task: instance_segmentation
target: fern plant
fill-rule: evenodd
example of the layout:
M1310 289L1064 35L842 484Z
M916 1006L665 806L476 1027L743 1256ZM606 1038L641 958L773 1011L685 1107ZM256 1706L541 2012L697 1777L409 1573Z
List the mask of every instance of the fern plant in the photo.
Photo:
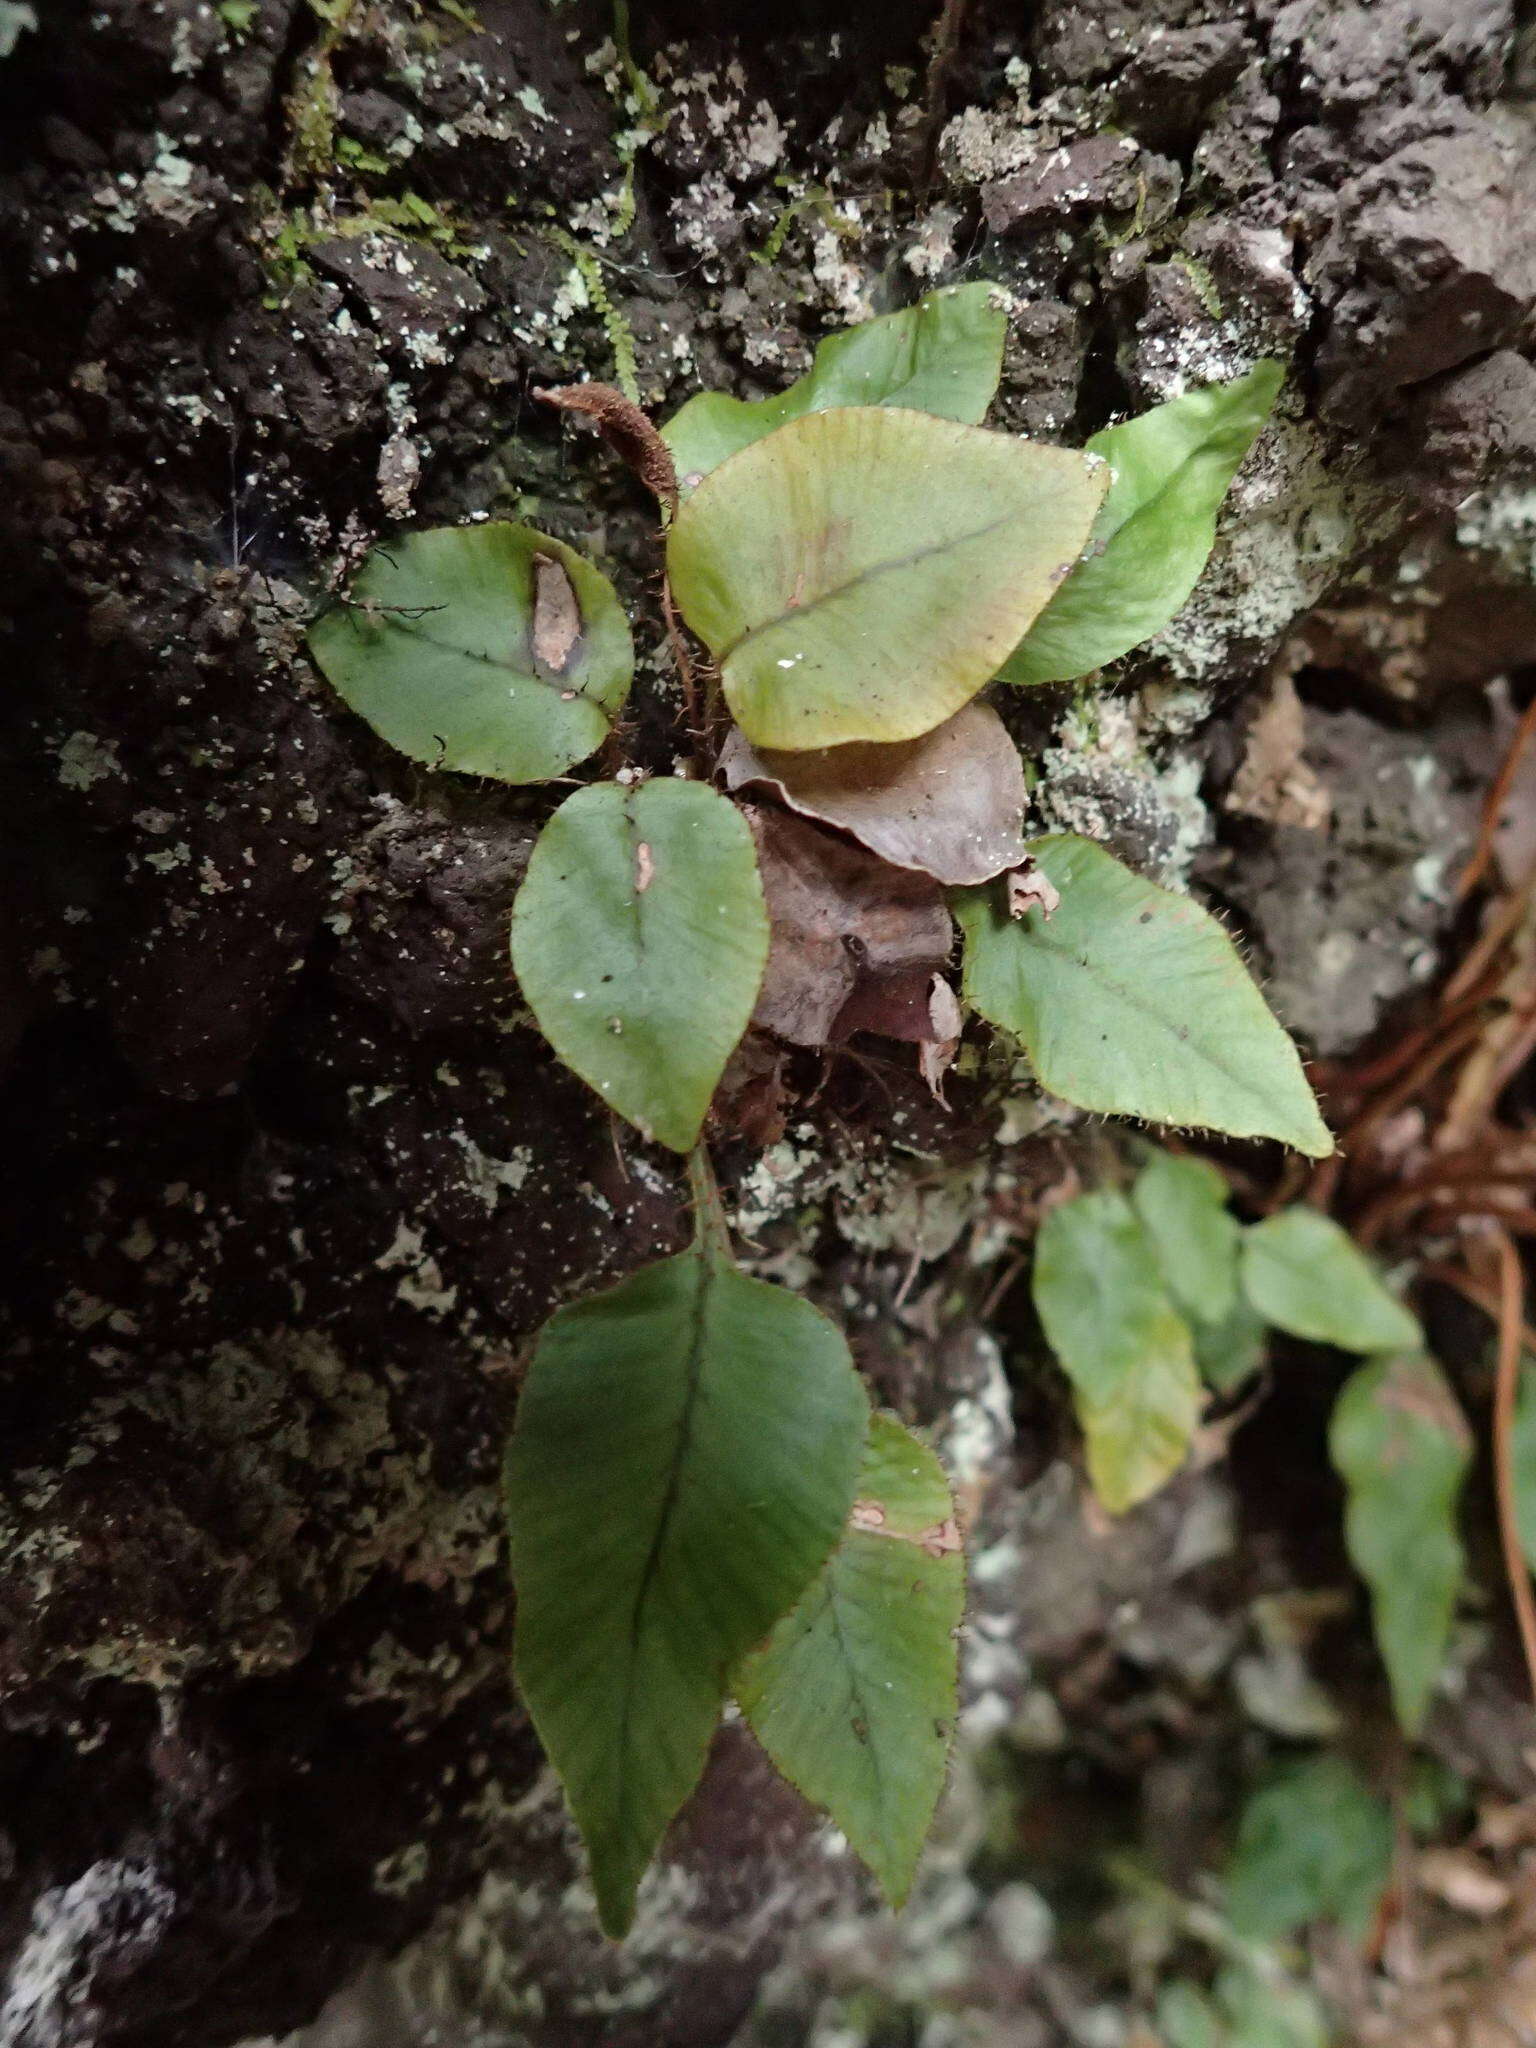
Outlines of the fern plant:
M834 1818L894 1903L905 1897L943 1781L955 1714L964 1557L950 1488L933 1452L892 1417L873 1414L842 1335L812 1306L739 1271L711 1172L705 1134L722 1073L753 1020L792 1037L764 832L798 812L803 844L913 878L940 933L917 987L924 1069L936 1084L961 1032L941 885L964 937L963 1003L1024 1048L1043 1087L1087 1110L1275 1139L1317 1156L1332 1148L1295 1051L1215 920L1073 834L1022 839L1023 767L981 694L1091 675L1168 623L1189 595L1213 543L1218 507L1282 382L1273 362L1105 430L1080 451L1025 441L980 426L999 379L1005 322L989 285L971 283L824 341L808 376L766 401L701 393L658 431L623 394L588 385L546 395L591 418L658 498L692 772L659 777L625 767L570 794L547 819L511 913L511 958L524 998L556 1054L643 1137L688 1159L697 1229L689 1248L555 1314L534 1347L506 1468L519 1687L585 1837L602 1925L621 1936L661 1835L698 1780L719 1714L733 1698L780 1770ZM428 768L521 783L551 782L610 742L633 680L631 631L609 580L567 545L524 525L489 523L392 536L310 630L313 655L341 696L396 748Z

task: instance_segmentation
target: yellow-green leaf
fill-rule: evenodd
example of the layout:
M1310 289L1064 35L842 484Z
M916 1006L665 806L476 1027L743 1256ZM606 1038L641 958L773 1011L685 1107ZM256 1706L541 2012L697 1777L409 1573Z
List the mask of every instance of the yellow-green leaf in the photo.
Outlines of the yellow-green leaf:
M722 1071L751 1017L767 958L770 930L750 832L737 807L706 784L656 778L636 785L600 784L579 791L555 812L537 842L512 914L512 962L530 1008L557 1054L642 1133L682 1152L693 1146Z
M1035 1253L1033 1296L1047 1339L1073 1386L1093 1491L1111 1513L1122 1513L1157 1490L1182 1464L1200 1414L1202 1397L1190 1330L1167 1296L1152 1248L1128 1200L1116 1190L1100 1190L1052 1207L1041 1226Z
M808 1799L826 1810L874 1875L893 1907L904 1902L944 1781L956 1711L957 1633L964 1609L964 1564L949 1485L936 1455L893 1418L874 1416L850 1526L817 1581L738 1671L732 1688L756 1736L779 1769Z
M1269 1323L1301 1338L1361 1353L1420 1349L1424 1340L1417 1318L1386 1288L1371 1263L1338 1225L1317 1209L1298 1204L1264 1220L1243 1233L1241 1280L1250 1301Z
M732 1667L792 1607L826 1562L850 1512L868 1421L868 1405L842 1335L808 1302L739 1273L706 1233L688 1252L644 1268L609 1291L559 1312L544 1329L522 1392L506 1470L506 1498L516 1609L515 1664L518 1685L586 1841L603 1927L617 1937L630 1925L638 1882L670 1821L699 1780Z
M340 696L397 750L428 766L525 784L557 777L601 745L627 695L634 665L628 624L608 579L568 546L527 526L493 523L402 534L372 550L354 579L345 600L334 603L309 630L310 651Z
M952 715L981 688L1081 550L1104 488L1104 467L1081 455L898 408L862 407L807 414L737 453L712 472L682 506L668 534L668 569L679 608L716 657L733 715L755 746L790 750L917 737Z
M1194 901L1141 878L1091 841L1063 833L1032 842L1029 851L1062 900L1049 918L1039 906L1011 919L1001 886L956 892L952 900L965 935L964 995L981 1016L1021 1038L1043 1087L1088 1110L1280 1140L1309 1155L1324 1156L1333 1149L1292 1042L1269 1010L1222 925Z

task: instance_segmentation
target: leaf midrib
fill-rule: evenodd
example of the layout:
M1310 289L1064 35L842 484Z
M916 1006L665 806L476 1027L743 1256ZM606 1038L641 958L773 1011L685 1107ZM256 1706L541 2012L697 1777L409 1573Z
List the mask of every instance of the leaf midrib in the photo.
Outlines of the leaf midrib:
M1163 475L1152 492L1127 508L1114 525L1099 531L1098 522L1090 540L1106 547L1123 532L1146 516L1161 509L1167 500L1176 494L1190 468L1209 451L1213 443L1209 437L1187 452L1174 469ZM1114 469L1114 456L1101 449L1095 449L1090 441L1088 451L1099 455ZM1108 510L1113 487L1106 495L1104 509ZM1215 524L1216 514L1213 509L1210 523Z
M928 559L960 549L1019 519L1023 513L1016 507L962 535L954 535L901 556L886 558L856 572L839 584L798 605L788 607L747 629L716 656L722 667L757 638L791 621L801 622L818 610L879 577L911 568Z
M468 662L477 662L498 673L536 684L565 702L579 698L592 703L601 710L605 708L599 699L588 696L585 684L553 682L538 674L535 668L527 667L451 643L441 641L411 624L402 623L398 618L386 616L382 623L402 636Z
M621 1766L619 1793L619 1833L626 1842L633 1838L632 1790L639 1776L627 1767L636 1694L636 1676L645 1611L657 1583L659 1562L668 1538L681 1489L683 1470L691 1447L694 1415L703 1380L705 1327L709 1295L720 1270L708 1255L684 1254L698 1259L701 1273L690 1311L684 1397L674 1453L657 1513L655 1529L636 1588L629 1624L629 1644L617 1748Z
M872 1722L873 1713L863 1688L860 1670L844 1631L840 1615L839 1572L834 1557L828 1581L828 1611L831 1628L840 1658L847 1673L849 1700L865 1730L865 1739L861 1744L855 1730L854 1741L867 1754L880 1838L884 1855L890 1859L894 1846L890 1838L886 1795L879 1747Z

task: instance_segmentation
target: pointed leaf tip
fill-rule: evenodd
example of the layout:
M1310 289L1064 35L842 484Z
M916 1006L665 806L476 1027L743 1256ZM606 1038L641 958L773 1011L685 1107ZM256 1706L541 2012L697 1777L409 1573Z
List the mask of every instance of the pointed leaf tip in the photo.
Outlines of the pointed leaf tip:
M1032 842L1029 850L1061 901L1049 919L1036 907L1013 920L997 888L956 892L953 900L965 937L964 995L979 1014L1022 1039L1042 1086L1065 1101L1095 1112L1279 1140L1313 1157L1326 1156L1333 1148L1293 1044L1266 1004L1222 925L1192 899L1148 882L1087 839L1062 833Z
M1251 1303L1272 1325L1305 1339L1360 1353L1420 1350L1424 1334L1415 1315L1386 1287L1370 1261L1335 1221L1307 1205L1295 1205L1261 1221L1243 1233L1241 1262L1242 1284Z
M515 1664L518 1685L586 1841L603 1928L616 1938L628 1931L639 1881L672 1818L698 1782L722 1703L728 1671L797 1601L828 1558L851 1508L870 1411L843 1337L810 1303L740 1273L706 1241L554 1316L542 1332L521 1396L506 1468L506 1506L516 1599Z
M781 1772L842 1830L894 1908L904 1903L943 1786L957 1709L957 1632L964 1611L964 1563L949 1485L936 1454L892 1417L873 1417L850 1524L821 1574L763 1645L738 1666L732 1688L754 1733Z
M999 671L1004 681L1026 685L1074 679L1129 652L1172 621L1192 593L1214 545L1217 515L1229 486L1272 410L1285 374L1281 363L1267 360L1229 383L1192 390L1091 437L1086 449L1111 464L1115 477L1094 527L1090 549Z

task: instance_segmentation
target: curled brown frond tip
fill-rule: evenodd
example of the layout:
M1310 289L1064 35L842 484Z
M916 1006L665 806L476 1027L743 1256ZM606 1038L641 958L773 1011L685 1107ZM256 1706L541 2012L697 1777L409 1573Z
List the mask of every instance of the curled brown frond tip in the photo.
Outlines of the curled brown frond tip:
M541 402L588 417L604 440L664 507L674 510L678 501L678 481L671 451L643 409L615 388L595 381L563 386L534 388L532 396Z

